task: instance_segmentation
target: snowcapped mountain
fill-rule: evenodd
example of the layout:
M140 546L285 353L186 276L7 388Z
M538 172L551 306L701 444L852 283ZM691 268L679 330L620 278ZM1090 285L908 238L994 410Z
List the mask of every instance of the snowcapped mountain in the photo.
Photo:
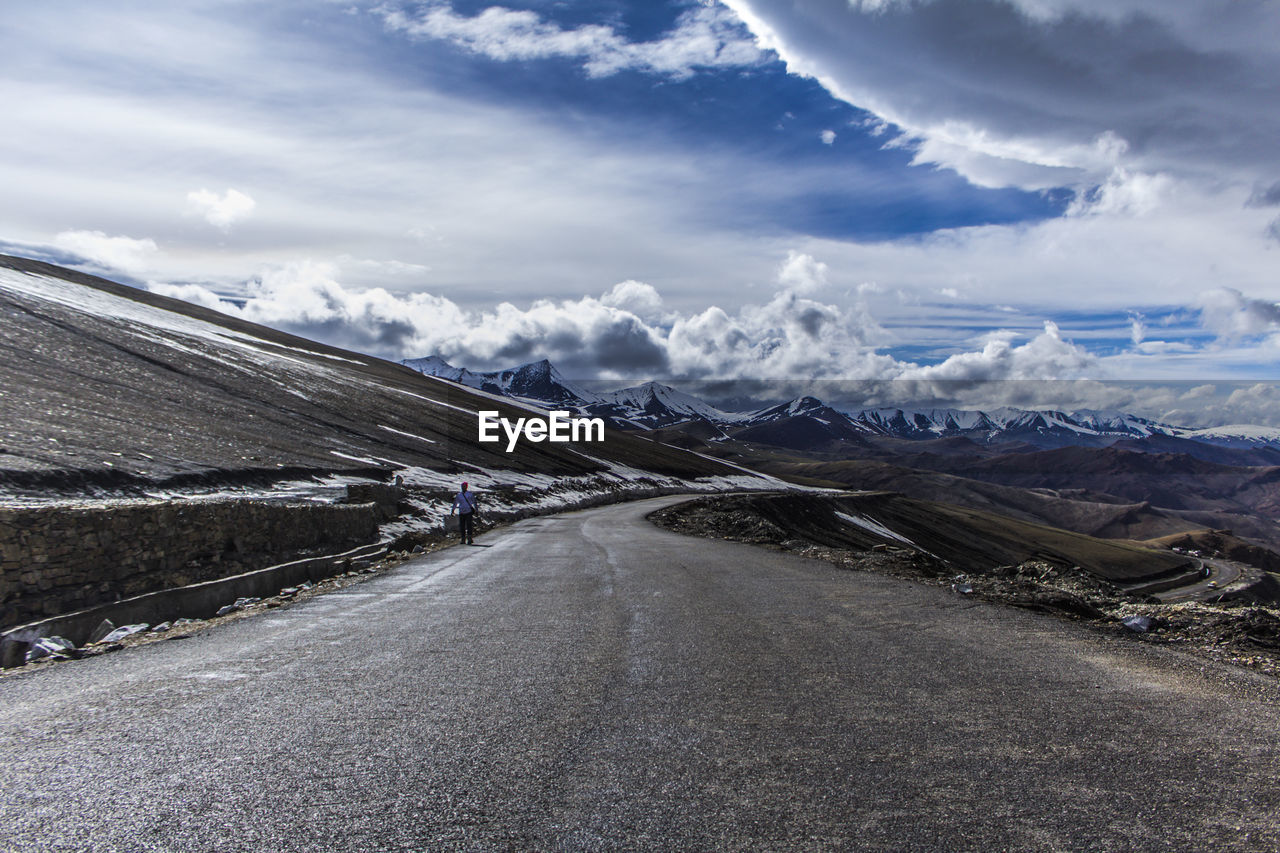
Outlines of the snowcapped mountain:
M743 420L744 415L721 411L698 398L662 384L652 381L640 385L598 395L600 402L586 407L586 411L592 414L630 422L642 428L651 429L697 420L719 425L733 424Z
M1038 444L1100 443L1121 439L1141 438L1156 434L1171 434L1172 428L1133 415L1087 411L1026 410L1004 407L986 411L950 409L924 409L920 410L885 408L864 410L847 413L854 423L875 434L910 439L962 436L981 442L991 442L1023 439Z
M813 396L804 396L788 402L752 413L742 418L743 427L732 434L735 439L798 449L828 448L840 443L847 447L849 443L865 446L864 430L847 417Z
M652 382L608 392L597 393L567 380L547 359L501 371L478 373L452 365L437 355L400 362L414 370L492 393L516 398L548 407L563 408L581 414L606 418L621 428L654 429L696 421L703 421L718 425L731 424L742 420L743 415L721 411L698 398L657 382Z
M599 396L569 381L546 359L505 370L479 373L452 365L437 355L424 358L404 360L402 364L421 373L445 379L487 392L542 404L574 408L602 402Z
M1280 428L1252 425L1228 425L1202 429L1182 430L1172 433L1177 436L1228 447L1248 449L1263 446L1280 447Z
M848 413L851 421L865 430L876 434L907 438L918 438L957 435L961 433L998 430L1000 426L983 412L948 409L910 410L886 408L880 408Z
M624 429L657 429L688 424L712 424L722 436L795 447L824 445L832 441L863 443L870 437L915 440L960 437L985 445L1019 442L1044 449L1080 445L1103 447L1118 442L1174 437L1227 448L1280 448L1280 429L1247 424L1198 429L1163 424L1131 414L1088 410L1026 410L1006 406L983 411L948 408L879 408L839 411L810 395L752 412L725 412L697 397L654 381L610 392L596 392L567 380L546 360L501 371L478 373L455 366L436 356L401 362L415 370L499 395L604 418Z

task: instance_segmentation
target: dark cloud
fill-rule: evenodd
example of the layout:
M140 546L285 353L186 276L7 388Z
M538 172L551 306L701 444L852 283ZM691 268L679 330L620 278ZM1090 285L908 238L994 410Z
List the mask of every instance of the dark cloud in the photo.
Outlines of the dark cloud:
M670 366L666 351L636 317L622 317L620 321L611 325L592 341L591 348L594 352L594 361L600 368L625 372L640 370L667 371Z
M1257 185L1245 206L1256 208L1264 208L1280 206L1280 180L1267 187Z
M782 40L784 57L824 78L853 100L903 123L909 132L934 133L946 122L964 122L986 134L985 139L1033 139L1065 150L1071 146L1089 148L1101 134L1114 133L1127 142L1131 152L1157 168L1275 170L1280 113L1275 109L1280 62L1257 33L1275 29L1280 13L1273 4L1234 4L1232 15L1219 15L1219 5L1197 0L1169 11L1159 6L1125 12L1123 4L1105 16L1080 8L1053 15L1033 15L1009 0L907 0L865 4L843 0L730 0L730 5L758 16Z

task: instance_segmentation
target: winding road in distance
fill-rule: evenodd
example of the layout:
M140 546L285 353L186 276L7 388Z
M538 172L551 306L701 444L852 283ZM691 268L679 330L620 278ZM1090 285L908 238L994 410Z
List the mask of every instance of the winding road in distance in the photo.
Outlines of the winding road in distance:
M643 517L672 498L527 520L478 540L484 547L446 549L345 589L193 636L0 679L0 851L750 850L1260 850L1280 847L1280 686L1264 677L1096 633L1045 616L966 600L945 591L747 546L679 536L653 527Z

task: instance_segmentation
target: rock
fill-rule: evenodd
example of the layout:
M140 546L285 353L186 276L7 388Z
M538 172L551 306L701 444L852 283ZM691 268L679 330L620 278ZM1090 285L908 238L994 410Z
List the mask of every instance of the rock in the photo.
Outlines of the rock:
M112 631L97 642L102 643L115 643L133 634L145 631L150 627L148 623L138 623L119 627Z
M413 554L417 554L421 553L426 549L420 544L414 546L411 552Z
M234 603L235 608L242 608L259 602L262 599L255 597L243 597L237 599Z
M282 589L279 594L282 597L291 597L297 595L301 588L295 586Z
M1129 630L1138 633L1145 633L1151 628L1151 621L1149 617L1135 614L1125 617L1122 621L1122 625Z
M238 611L242 608L235 604L228 604L218 609L215 614L215 617L221 617Z
M154 626L150 629L152 633L161 633L169 631L173 626L171 622L166 621Z
M955 593L963 595L968 595L973 593L973 589L972 585L966 582L959 582L951 584L951 590Z
M47 657L53 657L57 659L65 659L79 656L78 651L74 643L60 636L42 637L34 642L26 653L25 662L30 662Z
M108 619L103 619L93 631L89 635L86 641L87 644L93 644L101 641L117 627Z

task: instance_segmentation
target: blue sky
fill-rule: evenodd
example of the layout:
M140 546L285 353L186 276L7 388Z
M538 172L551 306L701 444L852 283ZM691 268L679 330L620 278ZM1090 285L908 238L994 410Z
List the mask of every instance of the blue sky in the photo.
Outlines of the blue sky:
M395 359L434 354L481 369L547 356L577 377L713 378L1275 380L1280 342L1280 88L1280 12L1274 4L1103 0L730 0L718 2L300 2L69 2L15 6L0 23L0 92L10 112L0 148L0 250L69 262L255 320Z

